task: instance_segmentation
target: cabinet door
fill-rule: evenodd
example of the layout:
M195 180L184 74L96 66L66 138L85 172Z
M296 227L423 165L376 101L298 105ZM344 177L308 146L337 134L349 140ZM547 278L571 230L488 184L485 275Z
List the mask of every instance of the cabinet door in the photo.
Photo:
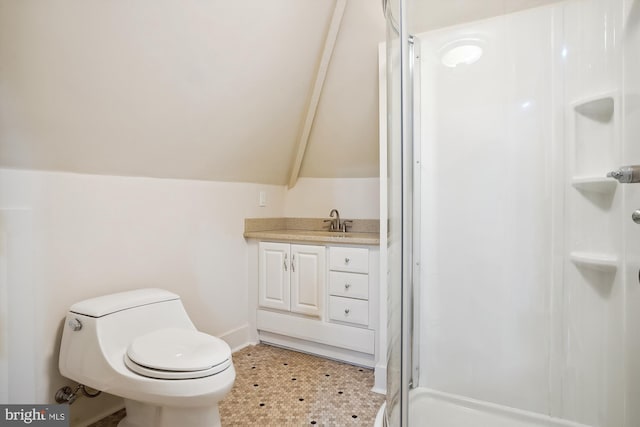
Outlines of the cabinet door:
M290 261L291 257L289 244L268 242L259 242L259 305L264 307L290 311Z
M291 268L291 311L313 316L321 317L324 296L325 282L325 248L321 246L297 245L291 245L291 255L292 259Z

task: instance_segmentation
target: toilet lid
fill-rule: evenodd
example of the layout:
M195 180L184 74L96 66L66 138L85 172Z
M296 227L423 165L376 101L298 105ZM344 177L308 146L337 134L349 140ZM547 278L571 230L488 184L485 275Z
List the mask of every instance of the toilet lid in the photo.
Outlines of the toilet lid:
M195 330L172 328L158 330L136 338L128 347L125 360L128 367L138 373L155 378L196 378L215 374L227 368L231 363L231 351L228 345L222 340Z

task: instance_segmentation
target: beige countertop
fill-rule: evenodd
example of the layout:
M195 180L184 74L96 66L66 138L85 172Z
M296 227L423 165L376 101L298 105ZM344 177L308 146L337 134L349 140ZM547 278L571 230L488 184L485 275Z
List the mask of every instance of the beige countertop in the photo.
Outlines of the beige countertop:
M304 242L349 244L362 245L379 245L379 222L375 220L353 220L353 227L351 232L331 232L321 229L323 225L323 219L278 218L271 218L259 219L245 219L245 229L243 237L261 240L295 241Z
M308 241L309 242L334 243L368 245L379 245L379 234L375 233L331 232L325 231L303 230L270 230L266 231L245 232L243 237L264 240Z

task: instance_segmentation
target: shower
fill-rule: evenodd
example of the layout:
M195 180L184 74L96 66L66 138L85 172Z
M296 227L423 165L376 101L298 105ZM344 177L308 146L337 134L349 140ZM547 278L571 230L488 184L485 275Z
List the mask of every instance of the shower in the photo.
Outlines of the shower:
M387 151L386 183L388 204L387 285L387 399L378 419L379 425L451 427L480 426L503 427L545 426L634 427L640 425L640 354L640 225L635 223L640 207L640 184L623 184L626 165L640 164L640 108L640 2L636 0L500 0L443 2L434 0L384 0L387 29L385 62L386 88L381 108L387 113L386 134L381 140Z

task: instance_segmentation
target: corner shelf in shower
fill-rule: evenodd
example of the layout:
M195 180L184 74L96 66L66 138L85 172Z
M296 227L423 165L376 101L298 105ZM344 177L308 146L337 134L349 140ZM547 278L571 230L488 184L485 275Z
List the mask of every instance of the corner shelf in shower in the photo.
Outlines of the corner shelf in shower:
M601 176L590 176L572 177L571 183L573 187L579 190L600 193L611 193L616 190L617 183L614 179L605 177L604 174Z
M589 198L592 194L611 194L615 191L617 184L616 180L605 177L607 169L614 161L615 148L618 138L618 133L619 99L619 90L609 90L592 94L576 100L570 104L573 113L571 123L575 163L572 168L574 175L571 180L572 186Z
M570 259L576 266L581 267L589 268L601 271L610 272L615 272L618 267L618 258L616 254L575 251L570 253Z
M579 114L593 120L604 123L611 121L614 114L617 95L617 91L610 91L599 94L583 98L572 103L574 110Z

